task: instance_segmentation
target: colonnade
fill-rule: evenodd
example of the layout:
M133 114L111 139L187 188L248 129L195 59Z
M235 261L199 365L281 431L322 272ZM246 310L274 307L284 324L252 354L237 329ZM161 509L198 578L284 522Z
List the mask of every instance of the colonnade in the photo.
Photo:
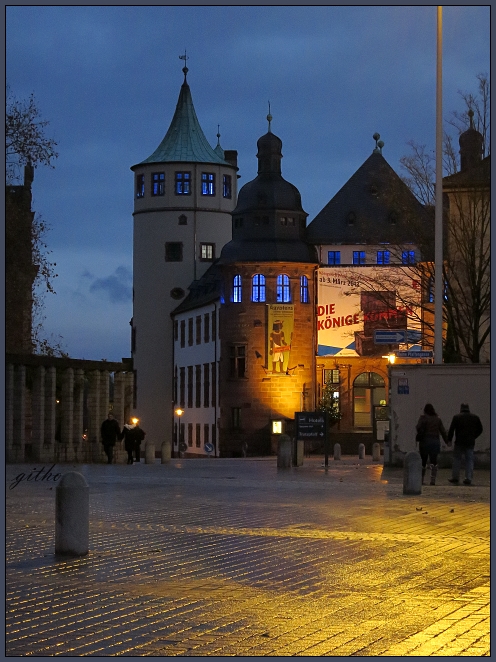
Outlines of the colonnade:
M100 362L47 357L7 355L6 370L6 460L13 463L30 461L45 462L100 462L106 459L100 439L100 427L110 409L121 427L128 418L132 409L134 376L130 365L123 363ZM117 461L124 461L125 452L118 443L115 454ZM113 379L113 398L110 397L110 383Z

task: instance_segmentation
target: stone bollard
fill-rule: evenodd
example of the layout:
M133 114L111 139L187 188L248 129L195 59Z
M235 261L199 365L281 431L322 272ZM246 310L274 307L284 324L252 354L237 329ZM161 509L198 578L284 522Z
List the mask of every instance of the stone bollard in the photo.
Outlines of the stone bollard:
M291 454L292 448L291 439L288 435L282 434L278 436L278 445L277 464L277 468L291 468Z
M89 487L83 475L77 472L69 472L64 474L59 484L56 488L56 513L55 536L55 554L69 554L81 556L87 554L89 550Z
M373 461L380 461L380 444L376 442L376 443L373 444L372 453L372 457Z
M334 460L341 460L341 447L339 443L336 443L334 446Z
M410 494L417 495L422 493L422 463L420 454L416 451L412 451L407 453L404 459L403 488L403 494Z
M170 440L166 440L162 443L161 448L161 463L163 464L169 462L171 459L171 448L172 448Z
M359 459L365 459L365 445L362 443L360 443L358 449L358 455Z
M145 464L154 464L155 462L155 444L151 441L150 440L145 443Z

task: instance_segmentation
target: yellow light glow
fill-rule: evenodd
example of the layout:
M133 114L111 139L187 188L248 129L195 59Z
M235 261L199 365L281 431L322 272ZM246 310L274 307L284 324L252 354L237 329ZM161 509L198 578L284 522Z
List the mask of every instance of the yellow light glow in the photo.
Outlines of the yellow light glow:
M135 417L131 419L132 422L135 426L139 421L139 419Z
M391 353L388 356L388 360L390 364L394 364L396 359L396 358L395 354Z
M180 408L177 408L175 411L176 415L180 417L184 412L185 411Z
M282 434L282 421L274 421L276 420L272 421L272 434Z

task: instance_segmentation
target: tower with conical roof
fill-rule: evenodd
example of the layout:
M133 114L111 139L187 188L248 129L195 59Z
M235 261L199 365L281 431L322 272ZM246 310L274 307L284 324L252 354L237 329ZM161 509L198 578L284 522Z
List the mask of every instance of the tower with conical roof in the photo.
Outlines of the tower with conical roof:
M170 314L186 295L188 286L200 277L218 256L222 247L231 239L231 212L236 204L237 188L237 151L223 151L219 144L214 150L205 137L197 117L187 79L188 68L183 68L184 77L175 112L165 137L151 156L131 167L134 175L133 290L132 349L135 378L134 410L147 434L158 450L164 440L171 440L174 410L173 371L173 329ZM190 345L195 342L192 335L186 340Z

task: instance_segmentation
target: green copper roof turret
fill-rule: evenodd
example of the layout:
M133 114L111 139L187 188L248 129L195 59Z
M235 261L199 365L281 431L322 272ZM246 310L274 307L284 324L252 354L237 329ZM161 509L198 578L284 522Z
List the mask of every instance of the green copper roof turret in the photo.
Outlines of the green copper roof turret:
M181 88L175 112L169 128L163 140L151 156L140 163L189 162L214 163L228 165L224 159L209 144L201 128L195 111L189 86L185 78Z

